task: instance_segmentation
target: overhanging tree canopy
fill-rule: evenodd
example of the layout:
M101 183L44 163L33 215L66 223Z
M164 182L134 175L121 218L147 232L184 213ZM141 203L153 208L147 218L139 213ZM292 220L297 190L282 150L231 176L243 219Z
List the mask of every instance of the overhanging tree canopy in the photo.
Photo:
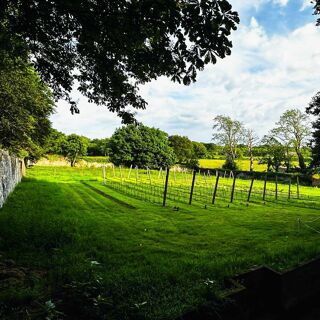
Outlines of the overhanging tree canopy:
M15 62L7 57L4 61L3 68L0 69L0 148L5 148L23 157L36 158L40 157L43 151L42 148L51 126L49 116L54 112L54 103L51 92L45 84L41 82L37 74L31 65L27 62L18 59Z
M99 0L55 0L51 1L19 0L0 0L0 50L8 52L12 55L19 55L30 52L35 65L42 78L53 89L56 98L66 98L71 104L71 112L78 112L77 105L68 97L75 81L81 93L88 97L89 101L102 105L106 105L110 111L116 112L126 123L134 121L134 114L127 108L144 109L147 102L138 94L138 86L160 76L168 76L172 81L182 82L187 85L196 80L197 71L203 69L205 64L216 63L217 58L223 58L231 53L232 42L227 38L239 22L238 14L233 11L227 0Z

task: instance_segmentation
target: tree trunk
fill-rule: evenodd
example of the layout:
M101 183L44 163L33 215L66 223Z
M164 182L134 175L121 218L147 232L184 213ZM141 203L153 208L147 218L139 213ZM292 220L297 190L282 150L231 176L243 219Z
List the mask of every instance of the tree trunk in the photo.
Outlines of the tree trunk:
M251 150L250 155L250 172L252 172L254 168L254 160L253 155Z
M302 154L298 149L296 152L298 157L300 169L303 171L307 168L306 167L303 155Z
M75 157L71 159L71 167L74 167L76 162L76 158Z
M286 166L286 172L289 173L290 169L290 157L289 150L289 146L287 146L286 151L286 156L287 158L285 162Z

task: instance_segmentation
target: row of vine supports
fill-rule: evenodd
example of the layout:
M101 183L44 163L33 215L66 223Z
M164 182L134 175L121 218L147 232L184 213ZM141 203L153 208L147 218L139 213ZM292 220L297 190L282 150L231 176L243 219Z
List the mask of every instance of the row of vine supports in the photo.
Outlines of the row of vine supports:
M151 191L157 189L157 196L159 193L159 188L161 188L161 184L163 184L162 199L162 205L166 207L168 192L170 190L169 179L171 172L174 176L174 181L176 181L176 171L171 171L169 167L164 170L161 168L158 172L158 178L163 182L159 185L152 185L151 172L149 168L146 169ZM210 204L215 205L219 188L223 188L224 196L227 186L219 186L220 178L232 178L232 184L228 202L233 203L235 198L235 193L237 182L237 174L230 172L229 177L226 177L226 170L223 174L218 170L216 170L216 178L211 195ZM195 185L197 180L197 174L203 173L205 181L209 177L211 176L209 170L205 169L208 171L207 176L205 170L192 170L192 176L191 185L189 185L189 206L193 203ZM124 176L123 168L120 165L119 172L121 185L125 184L126 180L131 178L133 169L135 172L135 177L136 185L138 185L139 177L139 171L138 167L133 168L132 165L128 170L128 174ZM253 191L256 179L253 174L250 179L250 185L245 196L247 205L251 202L251 198ZM268 177L266 173L264 180L262 195L260 199L264 202L266 201ZM274 199L278 201L278 176L275 174L275 183L274 195ZM292 197L292 177L289 178L287 199L290 200ZM299 177L297 177L295 182L297 189L295 193L296 195L295 199L300 199L300 194L299 187L300 189ZM106 173L106 168L103 166L103 180L105 185L107 180ZM114 178L116 178L116 170L114 166L112 168ZM178 198L181 199L180 194L186 192L184 191L178 190ZM187 184L187 176L185 173L185 181ZM242 196L243 189L241 190L241 198ZM129 190L133 186L128 186ZM201 190L200 195L201 197Z

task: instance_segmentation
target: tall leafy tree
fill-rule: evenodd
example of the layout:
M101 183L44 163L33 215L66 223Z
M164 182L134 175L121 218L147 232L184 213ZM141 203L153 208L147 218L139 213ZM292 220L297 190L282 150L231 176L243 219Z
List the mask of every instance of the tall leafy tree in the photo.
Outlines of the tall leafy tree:
M173 149L178 163L183 164L185 164L189 162L193 157L193 143L187 136L174 135L169 137L169 141L170 145Z
M312 3L314 6L314 13L315 15L319 15L320 13L320 0L311 0L310 3ZM320 26L320 18L318 18L317 21L317 26Z
M312 124L313 129L312 134L311 144L312 162L312 166L315 167L319 168L320 166L320 92L318 92L312 99L307 109L307 113L312 115L316 117Z
M92 102L101 105L106 105L109 110L118 114L125 123L134 121L134 114L127 108L144 109L147 102L138 94L139 86L161 76L169 77L173 81L182 82L187 85L196 80L197 72L210 63L215 64L218 58L224 58L231 53L232 43L229 38L232 31L236 29L239 22L238 14L232 10L230 3L226 0L205 1L183 0L136 0L132 1L124 0L84 0L80 1L70 0L39 1L35 0L19 1L15 0L0 0L0 51L5 52L12 56L32 55L32 59L43 80L53 89L56 98L65 98L71 103L71 112L79 112L75 102L71 100L69 95L74 85L78 84L78 90Z
M40 157L43 152L43 147L46 138L50 131L51 124L48 117L54 112L54 102L51 92L47 86L42 82L32 66L27 60L20 59L12 60L9 56L2 55L0 74L0 147L7 149L21 156L36 159Z
M276 123L276 127L271 130L271 134L277 137L282 141L286 148L286 153L288 161L287 166L288 170L290 166L290 147L292 146L295 151L299 161L299 165L301 170L305 170L306 168L304 157L302 151L303 146L305 146L308 141L311 131L309 125L309 119L307 115L298 109L291 109L286 111L281 115L280 120Z
M200 142L196 142L194 141L192 142L193 146L193 154L195 159L202 159L206 158L208 153L206 148L204 144Z
M109 147L109 139L107 138L103 138L105 139L94 139L90 141L88 148L88 155L93 156L106 156L108 155L110 150Z
M212 143L204 143L205 146L207 150L207 158L212 159L213 159L217 156L222 156L224 155L223 151L223 147L219 145Z
M213 128L214 131L213 136L213 141L219 144L224 146L225 153L227 158L226 164L231 168L236 168L235 161L237 155L237 147L239 143L243 141L244 133L243 135L244 129L242 124L240 121L234 120L227 116L219 115L213 119L214 123Z
M58 130L52 128L45 142L45 146L44 147L45 153L50 154L56 154L61 155L64 153L63 146L65 145L67 136L63 133L58 131Z
M67 136L64 142L63 141L62 149L65 157L69 160L71 167L74 167L77 161L87 154L87 148L89 143L89 139L83 136L81 136L74 134L70 134L72 135Z
M168 136L165 132L155 128L150 128L143 125L132 125L134 124L117 129L110 139L109 143L110 151L110 160L115 164L128 166L132 165L140 167L158 168L172 165L175 161L175 156L173 150L169 145Z
M312 99L308 107L307 108L307 113L315 116L317 118L313 121L312 126L313 130L312 135L311 145L312 155L312 161L311 166L319 168L320 166L320 90ZM314 14L316 15L320 15L320 0L314 0L310 2L315 5L314 6ZM320 18L318 18L317 21L317 26L320 26Z

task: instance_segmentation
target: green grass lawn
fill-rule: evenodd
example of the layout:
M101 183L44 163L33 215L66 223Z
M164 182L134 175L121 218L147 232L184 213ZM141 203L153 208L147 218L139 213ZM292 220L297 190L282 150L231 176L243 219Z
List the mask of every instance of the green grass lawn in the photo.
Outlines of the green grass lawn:
M297 219L308 221L318 219L320 211L316 209L296 207L285 202L251 203L248 208L241 200L229 206L222 198L217 204L206 209L199 205L190 206L171 196L167 207L140 200L108 186L116 180L109 177L103 186L101 169L34 167L27 171L27 176L11 195L0 212L0 259L13 259L20 266L42 271L43 277L10 288L0 288L0 319L22 319L26 307L29 312L54 313L58 310L67 314L66 319L172 319L208 300L217 299L223 288L224 279L258 264L266 264L279 270L289 268L320 254L320 234L303 225L298 229ZM320 221L316 221L309 225L320 231ZM48 308L48 300L53 300L55 307ZM311 188L306 188L306 193L317 192ZM180 211L174 211L173 206L179 206Z

